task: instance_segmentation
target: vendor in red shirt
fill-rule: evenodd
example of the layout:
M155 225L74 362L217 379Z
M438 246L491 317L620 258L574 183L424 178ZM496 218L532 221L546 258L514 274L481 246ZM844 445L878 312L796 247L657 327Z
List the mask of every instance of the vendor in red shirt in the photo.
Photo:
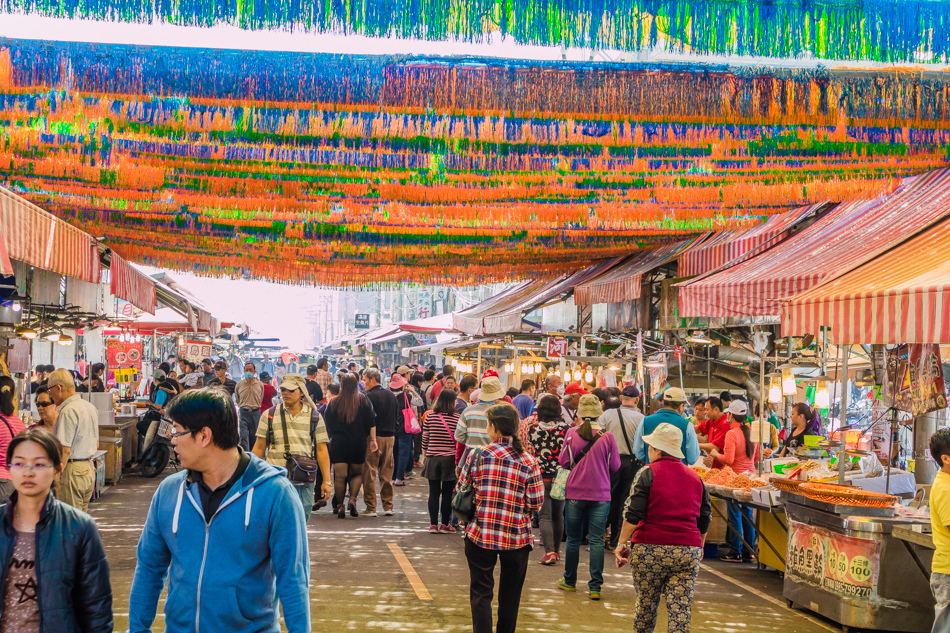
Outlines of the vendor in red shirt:
M714 449L720 452L724 452L726 434L731 429L726 414L723 410L723 404L720 398L713 396L708 399L706 405L708 414L707 419L696 426L696 432L700 442L700 448L711 454ZM718 460L713 460L712 468L723 469L723 464Z

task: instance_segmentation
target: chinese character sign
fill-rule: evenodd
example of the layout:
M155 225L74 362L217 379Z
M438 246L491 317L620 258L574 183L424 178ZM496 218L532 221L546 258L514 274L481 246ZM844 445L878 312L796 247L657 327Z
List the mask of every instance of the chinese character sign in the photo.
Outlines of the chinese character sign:
M180 344L178 352L179 356L196 363L200 362L203 358L210 358L212 349L212 343L205 341L185 341Z
M827 590L848 597L872 601L876 595L876 585L880 564L880 542L872 540L848 537L817 526L811 526L789 520L789 533L786 566L786 573Z
M355 315L355 329L370 329L370 315L363 313L359 313Z
M904 344L896 347L888 352L884 393L886 404L896 406L899 410L918 416L947 407L946 390L938 345L926 344Z
M108 365L110 369L115 369L123 367L128 367L141 368L142 364L142 342L126 342L115 339L111 339L107 341L107 355Z
M547 358L554 359L567 355L568 349L568 339L557 337L548 337L547 342Z

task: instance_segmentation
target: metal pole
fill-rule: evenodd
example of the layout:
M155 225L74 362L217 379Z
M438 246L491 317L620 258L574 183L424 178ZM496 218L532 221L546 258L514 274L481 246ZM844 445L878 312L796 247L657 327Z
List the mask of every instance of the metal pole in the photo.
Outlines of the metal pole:
M848 384L848 362L851 345L847 344L842 349L842 385L843 383L840 411L839 430L839 443L841 446L838 450L838 474L839 484L844 484L845 480L845 465L846 431L842 429L847 426L847 411L849 391Z
M889 487L891 467L893 456L893 451L895 436L897 433L897 412L896 408L891 408L891 415L890 432L886 481L885 494L889 494Z
M937 465L929 460L929 440L938 427L938 417L945 415L944 411L938 411L917 416L914 423L914 441L915 479L918 484L929 485L933 483L937 470Z
M711 395L711 371L710 348L712 346L706 345L707 357L707 392L706 396L708 399ZM761 390L760 392L760 400L761 398Z
M765 422L765 403L763 397L765 393L764 381L765 375L765 351L763 350L760 356L759 404L759 456L757 472L760 477L763 474Z
M478 345L477 352L476 377L480 377L482 374L482 345L481 343Z

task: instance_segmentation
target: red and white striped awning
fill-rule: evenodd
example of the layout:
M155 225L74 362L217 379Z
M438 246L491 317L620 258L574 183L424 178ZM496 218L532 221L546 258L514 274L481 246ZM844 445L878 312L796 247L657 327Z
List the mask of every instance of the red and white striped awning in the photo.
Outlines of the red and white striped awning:
M0 241L3 245L0 249L0 273L12 274L11 260L19 260L32 266L92 283L99 283L100 269L98 250L95 240L89 235L63 221L37 206L5 189L0 187Z
M678 277L691 277L715 270L727 265L736 265L777 244L788 236L793 226L802 219L826 205L821 203L798 208L785 213L769 217L765 223L746 230L736 231L722 231L709 240L680 254L678 258Z
M950 219L946 219L886 253L843 275L812 288L783 303L782 335L795 336L818 332L821 326L830 327L830 339L836 344L884 344L917 343L950 344Z
M874 258L904 239L945 216L950 210L950 169L940 169L907 179L893 194L874 200L860 201L839 205L808 227L774 247L742 263L719 272L678 284L680 312L684 317L777 316L781 314L781 301L799 294L833 275L846 272Z
M154 280L137 270L113 250L111 257L110 269L111 273L111 292L114 296L129 302L136 307L154 316L157 305L157 294Z
M619 262L608 270L588 281L577 285L574 291L574 304L582 306L605 303L613 303L634 300L640 298L642 276L649 271L674 259L698 240L692 239L635 253Z

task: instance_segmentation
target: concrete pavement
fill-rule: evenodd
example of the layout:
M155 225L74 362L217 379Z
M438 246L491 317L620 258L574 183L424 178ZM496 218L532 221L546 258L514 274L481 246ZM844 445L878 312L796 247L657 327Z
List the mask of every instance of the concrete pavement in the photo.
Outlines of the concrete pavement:
M313 515L308 526L312 564L311 573L313 631L472 631L468 599L468 572L460 535L429 535L426 508L427 484L416 478L397 490L395 517L337 519L325 509ZM694 600L693 631L701 632L769 633L780 630L808 633L840 630L836 625L801 611L786 609L781 594L781 580L776 572L755 570L754 566L704 561ZM586 595L586 550L582 548L577 593L567 594L555 588L564 566L539 566L540 549L532 553L519 618L519 632L630 632L635 604L632 580L627 570L617 570L608 555L602 601L593 603ZM115 631L125 631L128 623L128 597L135 561L135 549L153 492L160 481L127 474L117 486L111 487L89 507L101 530L111 570L114 593ZM661 606L656 632L666 632L665 612ZM160 614L153 631L165 631ZM409 581L417 574L416 589Z

